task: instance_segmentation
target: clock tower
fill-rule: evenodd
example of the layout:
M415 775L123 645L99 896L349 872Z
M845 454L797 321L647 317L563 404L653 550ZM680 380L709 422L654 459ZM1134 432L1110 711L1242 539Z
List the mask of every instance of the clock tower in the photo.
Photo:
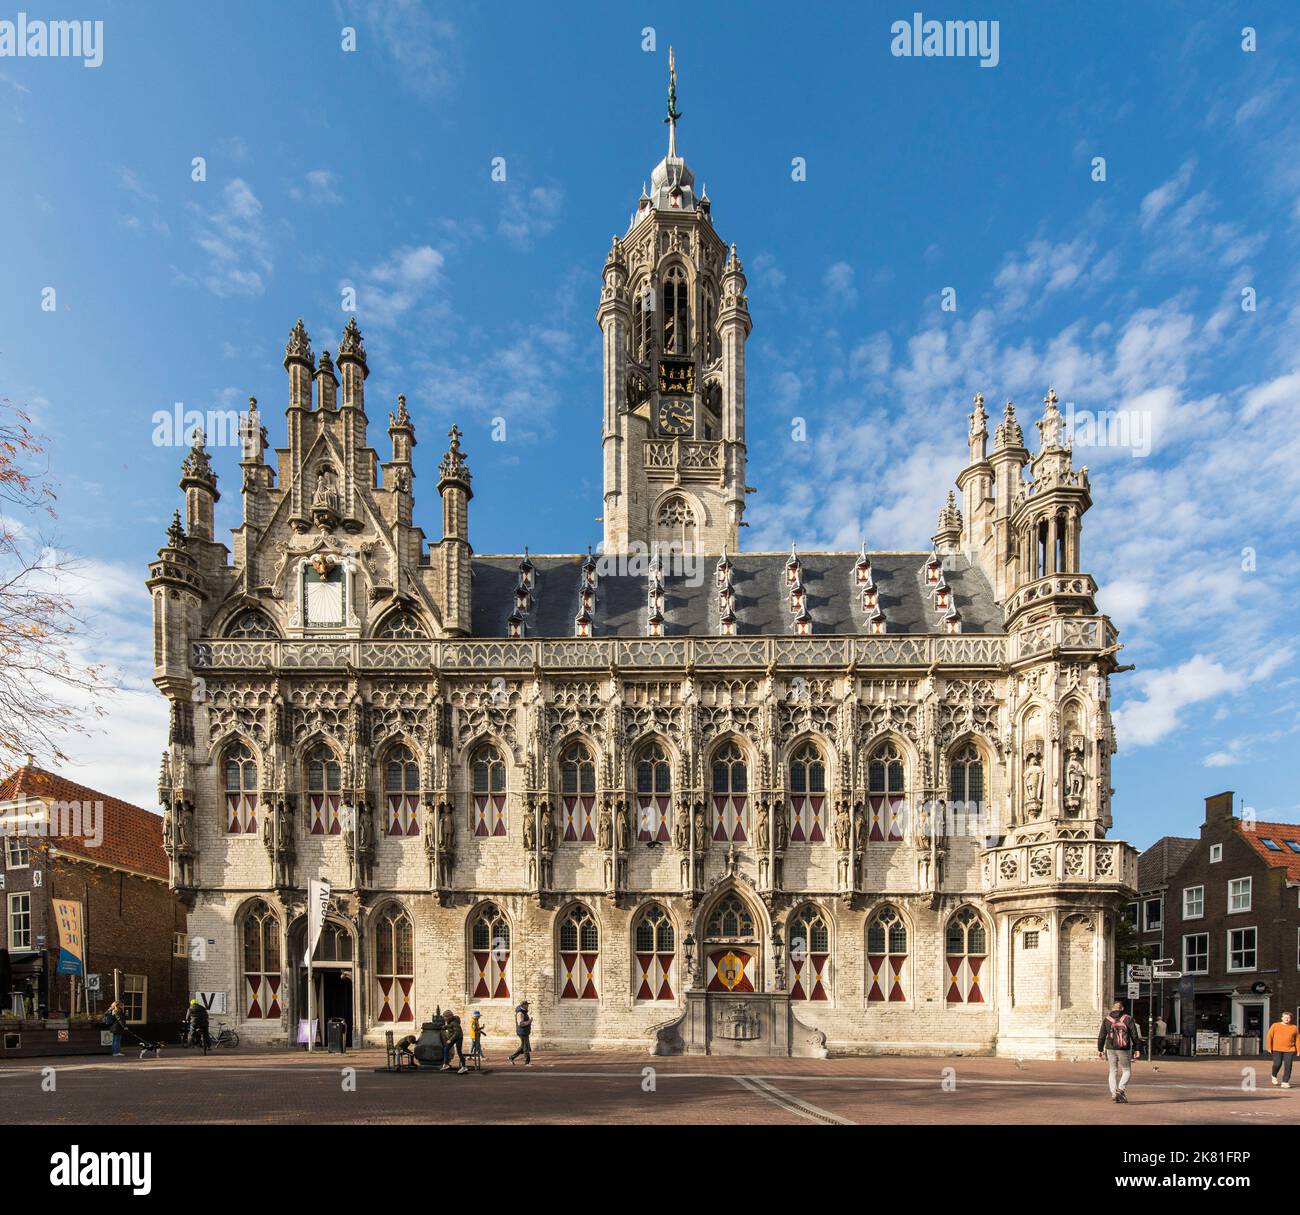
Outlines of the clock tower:
M672 543L700 554L738 549L745 503L744 348L751 326L745 293L746 280L734 244L729 249L713 228L707 189L696 195L694 175L676 149L676 75L669 48L668 153L655 168L623 238L615 237L605 264L597 319L603 334L604 551L625 552L630 546Z

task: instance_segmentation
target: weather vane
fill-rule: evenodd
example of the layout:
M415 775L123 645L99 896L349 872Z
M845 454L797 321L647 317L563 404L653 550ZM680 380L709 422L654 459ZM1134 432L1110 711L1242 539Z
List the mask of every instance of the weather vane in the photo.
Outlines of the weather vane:
M682 116L676 108L676 80L675 61L673 49L670 45L669 50L669 74L668 107L667 115L664 120L670 127L669 149L668 154L670 158L676 155L675 143L676 123Z

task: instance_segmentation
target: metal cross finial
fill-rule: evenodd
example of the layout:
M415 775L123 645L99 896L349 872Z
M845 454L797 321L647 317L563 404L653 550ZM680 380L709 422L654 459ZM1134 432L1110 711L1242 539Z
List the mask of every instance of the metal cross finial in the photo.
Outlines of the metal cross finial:
M670 127L668 157L676 158L676 123L682 116L676 107L676 80L675 61L673 49L670 45L669 50L669 75L668 106L667 115L664 120Z
M1049 388L1047 394L1044 398L1044 403L1050 406L1056 405L1059 399L1053 388Z
M451 448L454 450L459 450L459 441L463 432L454 423L448 433Z

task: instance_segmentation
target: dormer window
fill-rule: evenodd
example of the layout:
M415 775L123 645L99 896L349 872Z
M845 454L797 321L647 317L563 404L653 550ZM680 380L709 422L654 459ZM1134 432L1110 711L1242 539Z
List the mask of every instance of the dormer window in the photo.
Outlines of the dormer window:
M515 590L516 608L516 612L521 615L526 615L531 605L531 596L526 585L522 584Z
M795 621L796 631L799 636L804 637L810 636L812 632L812 619L806 610L801 612Z
M593 587L588 586L584 586L581 591L581 602L583 610L588 613L593 609L595 600Z
M861 591L861 605L864 614L870 617L879 607L879 596L878 589L873 585L868 585Z
M942 562L937 553L932 553L925 566L925 578L927 585L935 586L940 582L942 573Z
M648 619L649 633L650 637L662 637L664 634L664 618L661 611L656 608L651 611Z
M855 583L859 586L864 586L870 583L872 576L872 569L870 561L863 552L854 567Z
M575 619L575 636L581 638L590 638L592 635L592 617L590 611L584 606Z
M727 637L735 637L737 621L734 611L729 609L720 616L720 627L722 636Z
M937 611L946 611L950 605L950 589L942 578L935 588L935 607Z
M801 581L801 565L793 548L785 567L785 573L787 584L793 586Z
M872 635L884 635L886 632L886 620L883 612L878 607L876 611L870 619L868 623L869 630Z
M804 588L801 583L797 583L790 588L790 609L792 613L799 613L803 611L804 607L805 595Z
M508 620L509 630L509 636L513 639L521 639L524 635L524 617L517 611L512 613Z
M962 624L960 615L954 607L950 608L944 619L945 632L950 635L959 634L962 630Z
M519 575L521 587L531 589L533 585L534 574L535 568L527 554L527 550L525 550L525 555L519 566Z

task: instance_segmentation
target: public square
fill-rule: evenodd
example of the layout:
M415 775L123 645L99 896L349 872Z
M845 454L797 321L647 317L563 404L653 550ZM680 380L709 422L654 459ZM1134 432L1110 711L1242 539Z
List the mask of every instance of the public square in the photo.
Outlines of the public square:
M1127 1106L1117 1106L1107 1098L1105 1065L1099 1061L1044 1062L991 1058L728 1059L716 1057L653 1058L634 1052L539 1053L531 1067L511 1066L498 1048L480 1074L381 1074L383 1051L350 1052L346 1056L255 1050L198 1057L165 1050L160 1060L81 1058L10 1061L0 1064L0 1124L158 1124L162 1123L327 1124L433 1123L452 1119L456 1124L967 1125L1179 1124L1294 1125L1300 1108L1300 1089L1271 1089L1265 1060L1237 1059L1137 1063ZM54 1092L42 1091L45 1066L55 1067ZM1253 1067L1256 1089L1243 1090L1244 1073ZM355 1069L355 1089L344 1069Z

